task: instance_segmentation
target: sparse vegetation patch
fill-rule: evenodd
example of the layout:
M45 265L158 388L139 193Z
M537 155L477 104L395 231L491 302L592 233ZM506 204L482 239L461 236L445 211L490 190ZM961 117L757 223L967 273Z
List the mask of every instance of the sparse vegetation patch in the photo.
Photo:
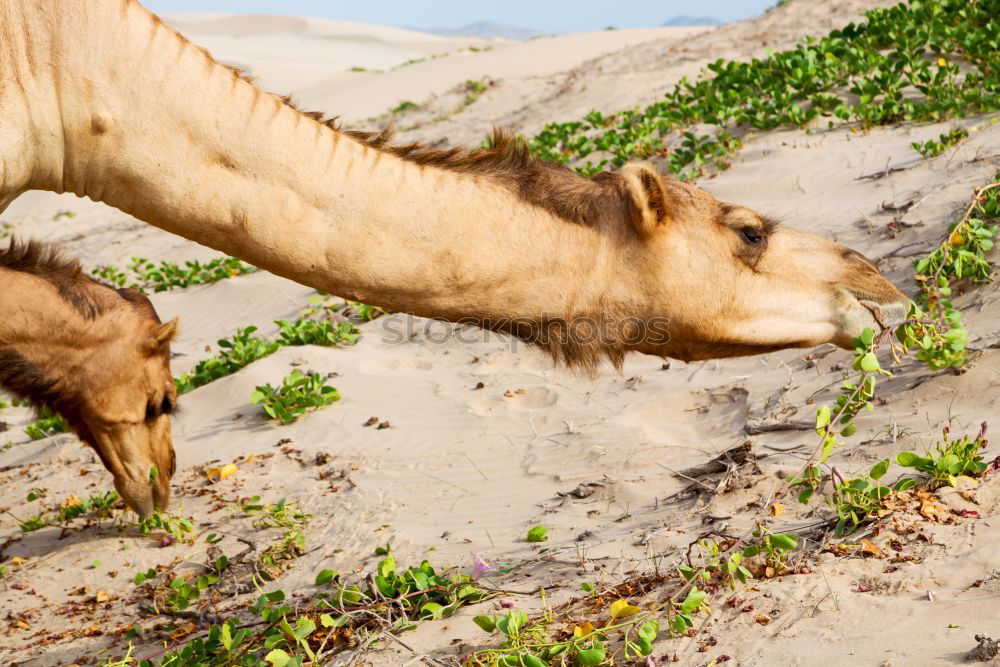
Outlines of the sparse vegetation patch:
M147 292L160 292L189 287L193 285L208 284L229 278L255 272L256 268L246 264L236 258L231 257L216 259L203 263L196 260L185 261L183 266L173 261L163 261L158 264L144 258L134 257L124 270L112 265L99 266L92 271L93 275L117 287L126 287Z
M726 169L732 154L740 145L739 136L750 130L766 130L782 127L803 127L820 118L867 127L908 121L929 122L1000 110L1000 73L995 58L1000 30L1000 15L994 2L958 0L912 0L894 7L869 11L864 22L849 25L818 39L808 39L797 47L747 62L716 60L698 81L683 79L662 100L642 109L627 109L608 115L594 110L579 121L549 124L530 141L535 154L547 160L575 165L579 172L590 175L633 158L663 160L669 170L683 178L697 178L708 165ZM596 154L597 161L580 162Z

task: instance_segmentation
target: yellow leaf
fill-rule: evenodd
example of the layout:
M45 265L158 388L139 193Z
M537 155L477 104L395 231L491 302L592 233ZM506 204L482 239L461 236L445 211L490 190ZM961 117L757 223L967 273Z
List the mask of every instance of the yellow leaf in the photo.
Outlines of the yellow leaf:
M209 479L216 477L220 481L225 479L235 474L239 468L234 464L230 463L218 468L209 469L206 474Z
M965 243L964 236L961 234L960 229L955 229L952 233L949 238L948 243L951 247L956 247L960 246Z
M587 636L594 632L594 626L588 621L581 626L575 626L573 633L574 638L579 638Z
M23 565L26 561L24 558L17 556L11 558L11 563L14 565L19 567L19 566Z
M609 611L612 619L615 620L622 618L626 618L640 612L641 608L631 605L629 605L627 601L621 599L614 602L610 605Z
M783 505L779 502L774 502L771 508L771 512L772 516L776 517L780 517L785 513L785 509Z
M937 62L939 66L943 67L947 65L947 61L943 58L939 58Z

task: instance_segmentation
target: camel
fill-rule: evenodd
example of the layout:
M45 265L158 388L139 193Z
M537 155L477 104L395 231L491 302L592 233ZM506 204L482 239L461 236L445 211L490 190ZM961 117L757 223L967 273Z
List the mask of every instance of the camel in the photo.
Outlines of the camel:
M689 361L832 343L846 349L864 328L886 328L904 319L909 301L862 255L829 240L780 225L744 206L720 202L692 185L665 178L648 165L636 164L588 180L567 168L537 161L522 140L497 132L491 148L439 150L391 143L389 135L346 131L320 114L300 112L289 100L262 91L238 71L218 63L133 0L0 0L0 211L22 192L33 189L67 192L111 205L141 220L319 290L393 310L503 330L546 348L557 361L590 371L606 360L618 366L630 350Z
M62 415L82 440L93 448L112 475L117 492L142 517L168 505L175 460L169 420L177 399L169 364L169 345L177 330L177 320L162 324L149 300L139 291L108 287L86 276L77 261L64 258L54 246L33 242L21 243L13 241L0 251L0 387L38 406L46 406Z

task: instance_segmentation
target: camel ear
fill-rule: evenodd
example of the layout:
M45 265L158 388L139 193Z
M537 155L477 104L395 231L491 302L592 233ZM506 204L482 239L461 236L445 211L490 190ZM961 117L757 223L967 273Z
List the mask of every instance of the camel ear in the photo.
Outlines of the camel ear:
M176 317L166 323L158 325L153 331L151 336L146 340L146 348L149 354L155 354L164 352L167 348L170 342L177 336L179 328L179 319Z
M666 223L669 217L667 194L661 177L650 167L640 164L629 164L622 169L621 174L625 181L630 199L630 213L633 225L640 236L644 237L653 233L657 227Z

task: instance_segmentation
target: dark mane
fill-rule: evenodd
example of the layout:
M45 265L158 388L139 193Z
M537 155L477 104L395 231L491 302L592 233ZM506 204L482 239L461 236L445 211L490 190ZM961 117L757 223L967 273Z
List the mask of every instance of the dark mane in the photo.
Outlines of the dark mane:
M605 172L592 179L585 178L566 166L543 161L532 155L530 148L525 140L499 128L494 128L488 142L488 148L430 148L419 143L391 144L393 131L390 126L377 133L353 130L341 132L371 148L388 153L415 164L440 168L458 173L491 178L508 188L524 201L544 209L556 216L568 221L588 225L596 225L604 211L617 202L622 219L629 214L629 198L621 175Z
M417 142L406 144L392 144L394 129L389 125L379 132L342 129L338 117L327 118L322 112L303 111L290 96L276 96L260 89L253 77L246 75L239 67L218 63L204 47L193 45L211 62L219 64L231 73L234 78L251 84L259 94L269 96L303 116L368 147L392 155L421 166L433 167L463 174L490 178L509 189L521 199L567 221L596 226L602 213L617 204L619 216L623 219L629 215L630 200L623 178L617 173L603 172L592 178L586 178L564 165L546 162L535 157L524 139L500 128L494 128L485 148L432 148Z
M85 274L78 260L64 256L59 248L55 245L32 240L20 242L12 238L7 249L0 248L0 268L28 274L44 279L56 287L60 296L71 305L87 319L94 319L105 311L104 305L96 296L93 287L99 284Z

